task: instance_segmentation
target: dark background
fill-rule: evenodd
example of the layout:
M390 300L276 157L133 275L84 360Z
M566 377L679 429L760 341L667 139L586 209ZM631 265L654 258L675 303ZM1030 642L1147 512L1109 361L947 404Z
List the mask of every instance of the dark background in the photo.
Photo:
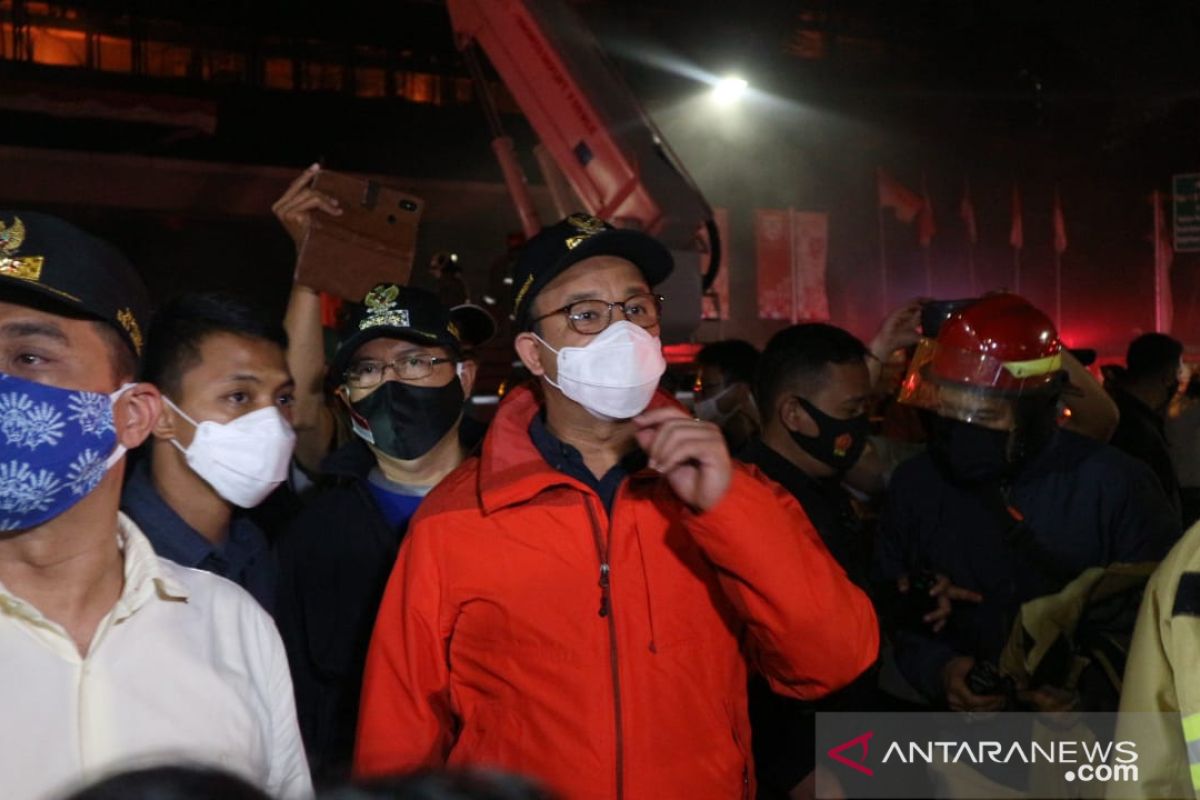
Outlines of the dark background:
M1131 337L1154 326L1151 191L1169 192L1171 174L1199 169L1200 114L1194 68L1200 5L1193 2L1096 3L953 0L861 0L769 2L591 0L571 3L591 27L713 205L730 209L732 321L702 324L700 339L737 334L761 343L778 324L756 322L753 210L791 207L830 213L829 288L833 320L867 336L879 321L879 234L874 175L880 165L915 191L926 180L938 229L931 251L936 295L952 298L967 293L965 233L957 212L964 180L971 184L981 239L975 255L981 288L1012 286L1009 204L1014 181L1024 200L1023 292L1048 311L1053 309L1051 198L1056 185L1061 193L1070 245L1063 258L1065 339L1117 354ZM159 299L183 288L238 288L282 308L290 272L290 245L268 216L270 202L294 172L317 159L334 168L390 176L403 185L434 182L420 260L439 250L459 251L474 295L482 294L506 233L519 227L488 145L488 132L440 2L287 0L34 3L2 0L0 9L0 137L0 203L58 210L128 249ZM924 291L924 268L914 229L887 217L883 227L892 275L889 306ZM1196 257L1178 254L1174 264L1175 335L1198 345ZM247 177L246 188L175 192L179 160L227 175L231 165ZM728 73L742 74L753 90L739 105L722 109L709 102L702 76ZM531 133L500 87L495 87L532 183L539 184Z

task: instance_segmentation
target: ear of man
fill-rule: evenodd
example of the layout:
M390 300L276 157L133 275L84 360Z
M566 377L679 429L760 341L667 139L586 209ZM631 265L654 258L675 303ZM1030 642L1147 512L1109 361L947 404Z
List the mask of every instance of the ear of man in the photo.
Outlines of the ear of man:
M533 375L539 377L546 374L546 369L542 361L543 348L538 338L531 332L524 332L517 335L514 341L514 347L525 368Z
M470 397L474 386L477 375L477 363L471 359L458 362L457 376L462 385L464 397Z
M118 398L114 404L114 419L119 443L126 448L131 450L139 446L152 434L159 436L160 420L164 416L162 399L158 389L151 383L137 383Z
M794 393L788 393L781 399L779 407L779 416L782 423L788 431L810 436L817 434L815 422Z

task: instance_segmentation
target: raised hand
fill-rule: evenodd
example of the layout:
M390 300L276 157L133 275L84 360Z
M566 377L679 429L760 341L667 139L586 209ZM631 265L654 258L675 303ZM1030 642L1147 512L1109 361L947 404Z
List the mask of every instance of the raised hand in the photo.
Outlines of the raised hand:
M698 512L706 511L718 503L729 488L732 478L731 460L719 426L691 418L678 408L664 407L648 411L633 419L638 443L648 455L650 467L663 474L678 497Z

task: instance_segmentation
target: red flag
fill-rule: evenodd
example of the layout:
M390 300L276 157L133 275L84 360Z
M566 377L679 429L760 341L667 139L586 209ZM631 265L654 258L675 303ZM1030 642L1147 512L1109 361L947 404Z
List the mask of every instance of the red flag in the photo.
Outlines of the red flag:
M882 208L892 208L897 219L905 223L912 223L924 205L922 198L895 180L883 168L877 168L878 205Z
M928 248L936 231L932 205L929 196L925 177L923 173L922 178L922 188L921 207L919 212L917 224L918 228L918 239L921 246Z
M968 242L973 245L978 242L975 211L969 190L969 183L964 180L964 189L960 205L959 213L965 225Z
M1018 187L1014 182L1012 196L1012 217L1009 242L1014 249L1019 250L1023 249L1023 227L1021 201Z
M1054 192L1052 213L1053 217L1054 243L1055 252L1060 255L1067 249L1068 243L1061 201L1057 186Z

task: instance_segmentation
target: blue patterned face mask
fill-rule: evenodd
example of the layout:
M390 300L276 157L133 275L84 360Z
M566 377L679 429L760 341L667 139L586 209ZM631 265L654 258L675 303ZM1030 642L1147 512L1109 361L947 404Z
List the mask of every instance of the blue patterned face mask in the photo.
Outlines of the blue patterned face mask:
M62 514L96 488L106 473L124 454L125 448L118 444L113 415L113 402L134 384L127 384L111 395L58 388L0 373L0 530L22 530L37 526Z

